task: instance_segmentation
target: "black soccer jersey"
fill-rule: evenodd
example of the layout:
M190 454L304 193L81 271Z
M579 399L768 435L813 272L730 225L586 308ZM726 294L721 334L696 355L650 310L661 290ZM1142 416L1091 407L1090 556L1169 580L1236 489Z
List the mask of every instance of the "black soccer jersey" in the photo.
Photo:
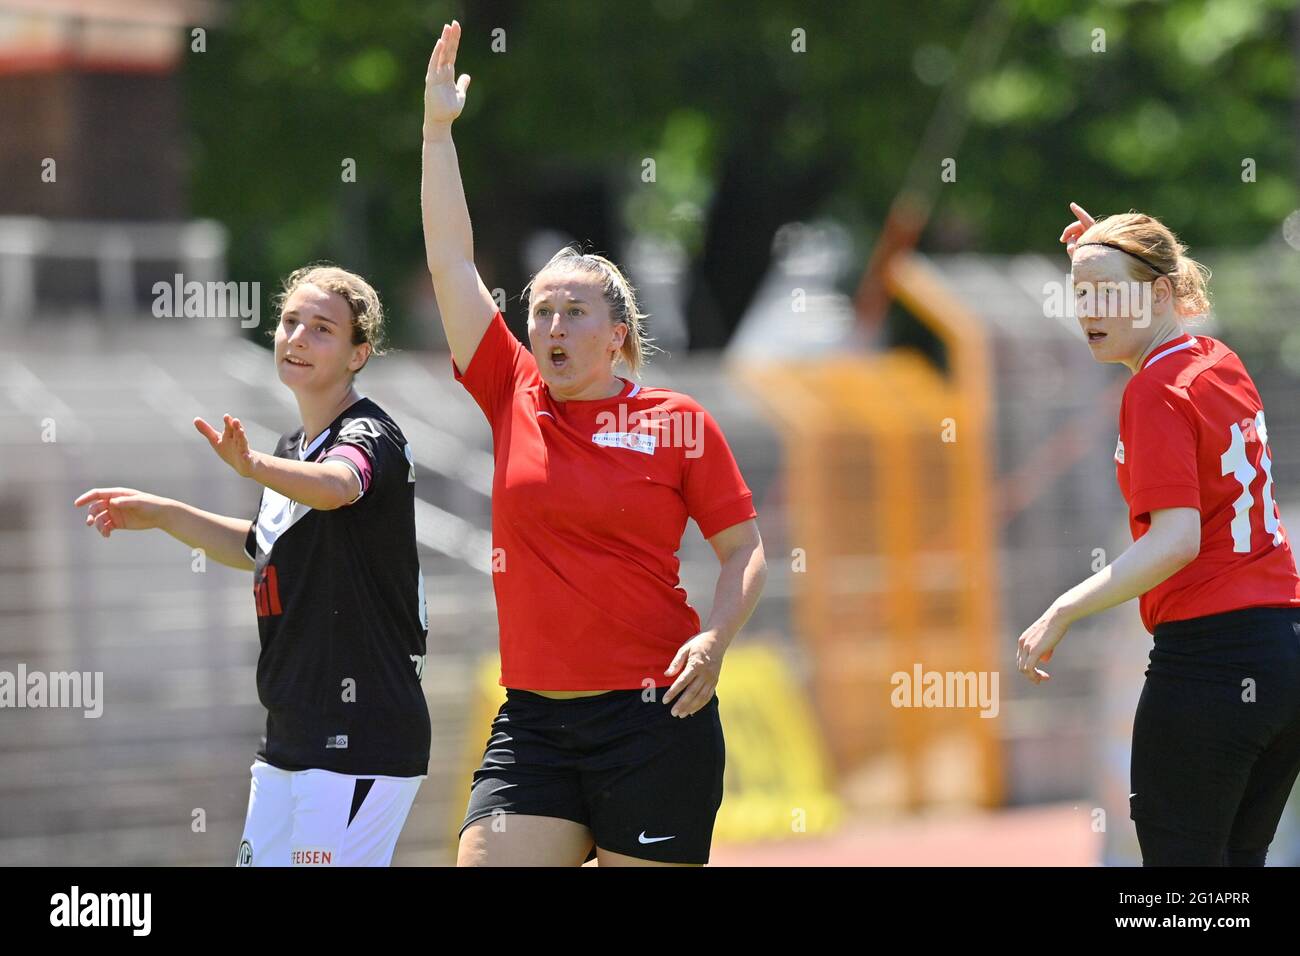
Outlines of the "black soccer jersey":
M427 613L415 539L413 458L405 437L390 417L370 399L362 398L348 408L305 448L303 428L282 436L275 450L276 457L313 461L336 458L348 464L362 480L362 494L353 503L332 511L317 511L264 487L257 517L244 547L256 564L254 590L261 647L257 670L259 698L268 711L266 740L257 757L283 770L322 769L354 775L416 776L426 774L430 748L430 722L421 684L426 651Z

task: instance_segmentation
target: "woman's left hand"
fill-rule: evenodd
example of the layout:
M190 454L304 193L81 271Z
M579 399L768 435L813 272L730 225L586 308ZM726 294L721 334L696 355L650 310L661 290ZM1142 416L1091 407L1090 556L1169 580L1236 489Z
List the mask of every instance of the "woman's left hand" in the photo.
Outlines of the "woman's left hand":
M241 422L227 414L224 418L224 431L220 434L202 418L193 419L195 427L209 442L216 454L242 477L251 477L255 463L255 453L250 450L247 437Z
M675 681L665 693L663 699L665 706L676 699L671 712L674 717L687 717L704 707L712 698L720 676L720 670L725 649L720 643L714 632L706 631L690 639L679 649L665 673L669 676L678 675Z
M1017 648L1017 667L1027 678L1037 684L1050 679L1050 675L1036 666L1040 663L1047 663L1051 658L1055 648L1065 635L1070 624L1054 606L1044 612L1042 616L1021 634Z

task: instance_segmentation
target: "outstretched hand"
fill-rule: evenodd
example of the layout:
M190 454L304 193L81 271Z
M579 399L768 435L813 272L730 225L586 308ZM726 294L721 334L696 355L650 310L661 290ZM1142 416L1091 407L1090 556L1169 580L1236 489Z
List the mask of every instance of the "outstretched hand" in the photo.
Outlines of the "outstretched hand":
M239 420L227 414L224 418L224 431L220 434L202 418L195 418L194 423L195 427L209 442L216 454L242 477L251 477L255 462L255 453L250 450L247 437L243 427Z
M461 26L454 19L451 24L445 25L431 55L426 76L424 122L426 127L445 125L449 126L460 114L463 109L471 80L468 74L463 74L457 79L455 73L455 61L461 35Z
M96 488L85 492L74 501L74 507L89 505L85 523L106 538L115 530L144 530L157 527L165 499L129 488Z

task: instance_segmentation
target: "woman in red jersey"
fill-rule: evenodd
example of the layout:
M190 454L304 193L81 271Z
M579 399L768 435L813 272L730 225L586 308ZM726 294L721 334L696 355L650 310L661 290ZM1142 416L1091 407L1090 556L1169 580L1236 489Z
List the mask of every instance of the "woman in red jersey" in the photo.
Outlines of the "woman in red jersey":
M1018 668L1035 684L1049 677L1041 668L1074 621L1140 595L1141 618L1155 640L1133 726L1130 808L1146 865L1262 865L1300 766L1300 579L1275 501L1268 434L1260 397L1240 358L1220 341L1187 331L1186 319L1209 311L1203 270L1162 222L1135 212L1096 220L1072 203L1076 219L1061 234L1071 257L1077 316L1096 360L1125 364L1133 374L1123 394L1115 459L1134 544L1110 565L1064 594L1018 640Z
M633 290L616 265L602 257L563 249L535 276L527 291L529 352L512 334L474 266L471 228L450 128L464 106L469 76L454 77L460 25L445 26L431 56L425 90L422 200L427 259L456 374L489 419L494 438L493 562L505 702L495 719L481 768L475 773L457 855L459 865L578 865L594 851L601 865L705 864L722 791L724 744L715 692L724 653L757 604L767 570L750 495L719 426L690 396L648 387L614 374L621 359L635 375L648 351ZM678 551L688 517L694 519L721 562L712 609L704 627L678 584Z

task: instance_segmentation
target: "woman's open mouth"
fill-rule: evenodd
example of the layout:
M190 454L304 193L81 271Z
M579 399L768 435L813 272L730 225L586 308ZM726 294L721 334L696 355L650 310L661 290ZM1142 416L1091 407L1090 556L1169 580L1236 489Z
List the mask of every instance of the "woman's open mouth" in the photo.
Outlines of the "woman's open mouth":
M1099 342L1106 338L1106 333L1098 331L1090 331L1086 333L1088 341L1091 344Z
M303 367L308 368L312 365L292 356L286 356L283 361L286 364L296 367Z

